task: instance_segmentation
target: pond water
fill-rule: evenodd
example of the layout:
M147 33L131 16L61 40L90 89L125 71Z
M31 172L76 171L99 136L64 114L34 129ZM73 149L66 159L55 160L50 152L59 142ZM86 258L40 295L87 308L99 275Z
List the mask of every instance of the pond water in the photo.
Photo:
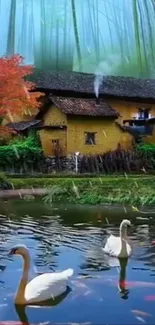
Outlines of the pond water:
M17 200L1 201L0 216L0 223L1 227L0 240L0 324L10 323L14 321L30 324L70 324L74 323L87 324L155 324L155 245L151 245L155 237L155 211L151 210L144 213L133 212L131 208L116 207L68 206L61 205L45 206L41 199L34 201ZM19 256L8 257L8 250L15 244L26 244L30 251L32 263L30 278L40 273L62 270L69 267L74 268L74 275L69 281L70 290L63 296L53 302L51 306L35 308L28 306L24 308L14 306L14 297L22 271L22 260ZM130 259L121 263L116 259L105 256L101 248L109 232L117 235L119 231L119 224L123 218L131 219L132 225L128 233L133 246L133 253Z

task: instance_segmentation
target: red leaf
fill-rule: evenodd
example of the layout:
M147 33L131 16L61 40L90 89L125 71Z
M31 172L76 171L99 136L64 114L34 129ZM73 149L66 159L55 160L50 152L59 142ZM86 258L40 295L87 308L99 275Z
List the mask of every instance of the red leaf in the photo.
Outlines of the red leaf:
M23 66L23 57L17 54L10 57L1 57L0 60L0 117L4 117L9 114L11 116L18 114L22 115L26 109L32 110L36 108L39 108L41 104L37 99L44 95L44 94L37 92L29 92L30 90L35 89L35 84L31 82L23 80L25 76L31 74L33 71L33 66Z

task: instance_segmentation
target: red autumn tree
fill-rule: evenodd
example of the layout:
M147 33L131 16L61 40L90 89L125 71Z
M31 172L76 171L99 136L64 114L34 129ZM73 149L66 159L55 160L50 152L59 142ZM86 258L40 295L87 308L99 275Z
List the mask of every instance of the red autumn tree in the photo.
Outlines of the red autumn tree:
M34 92L28 92L35 89L35 84L31 82L25 80L24 77L28 75L33 73L33 66L25 66L23 63L24 58L18 54L11 57L4 57L0 58L0 118L9 117L12 123L13 121L13 115L18 114L22 115L26 110L30 112L35 108L39 108L41 102L38 100L43 94L38 92L32 91Z

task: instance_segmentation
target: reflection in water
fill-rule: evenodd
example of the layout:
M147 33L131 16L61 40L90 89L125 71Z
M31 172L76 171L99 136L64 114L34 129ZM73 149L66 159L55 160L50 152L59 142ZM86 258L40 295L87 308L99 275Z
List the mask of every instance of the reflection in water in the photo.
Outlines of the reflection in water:
M126 287L126 270L128 262L128 258L124 258L126 259L120 259L119 261L120 265L120 269L119 282L118 286L121 298L126 299L128 299L129 290Z
M71 290L68 286L66 292L61 295L60 296L55 298L56 299L51 299L47 301L42 303L42 305L38 305L26 306L16 305L15 303L15 309L20 321L24 323L26 323L26 325L29 325L29 321L27 316L26 313L26 308L29 307L34 308L53 307L61 303L67 296L71 291Z

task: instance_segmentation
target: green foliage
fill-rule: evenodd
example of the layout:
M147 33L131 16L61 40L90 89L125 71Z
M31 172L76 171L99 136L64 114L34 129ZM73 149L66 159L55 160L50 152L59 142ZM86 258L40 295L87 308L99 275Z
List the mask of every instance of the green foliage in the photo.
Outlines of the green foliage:
M140 177L122 178L111 177L93 178L44 178L14 179L16 178L9 179L13 184L15 188L31 188L32 186L35 188L48 188L48 193L43 199L46 204L51 204L54 202L60 202L67 203L65 202L84 204L119 204L123 205L127 204L136 205L155 205L155 190L154 186L155 178L152 174L151 176ZM73 191L73 182L77 189L79 196L77 196L75 191Z
M9 145L1 146L0 147L0 167L5 169L7 165L8 169L13 168L20 170L21 166L25 166L25 168L31 165L34 166L38 164L42 156L42 150L39 145L37 136L32 135L27 138L18 138L10 142Z
M149 155L147 154L155 155L155 144L151 144L151 143L149 144L143 144L137 145L137 150L144 154L145 154Z
M155 168L155 144L140 144L137 146L137 150L141 153L142 159L147 160L149 165L150 167L151 165L151 169L154 170Z
M55 185L51 186L48 188L49 192L43 199L44 201L44 203L48 204L52 204L55 196L59 197L60 199L60 195L67 193L67 189L65 188L63 188L58 185Z
M6 173L0 172L0 189L3 190L12 189L11 183L9 182L5 174Z

